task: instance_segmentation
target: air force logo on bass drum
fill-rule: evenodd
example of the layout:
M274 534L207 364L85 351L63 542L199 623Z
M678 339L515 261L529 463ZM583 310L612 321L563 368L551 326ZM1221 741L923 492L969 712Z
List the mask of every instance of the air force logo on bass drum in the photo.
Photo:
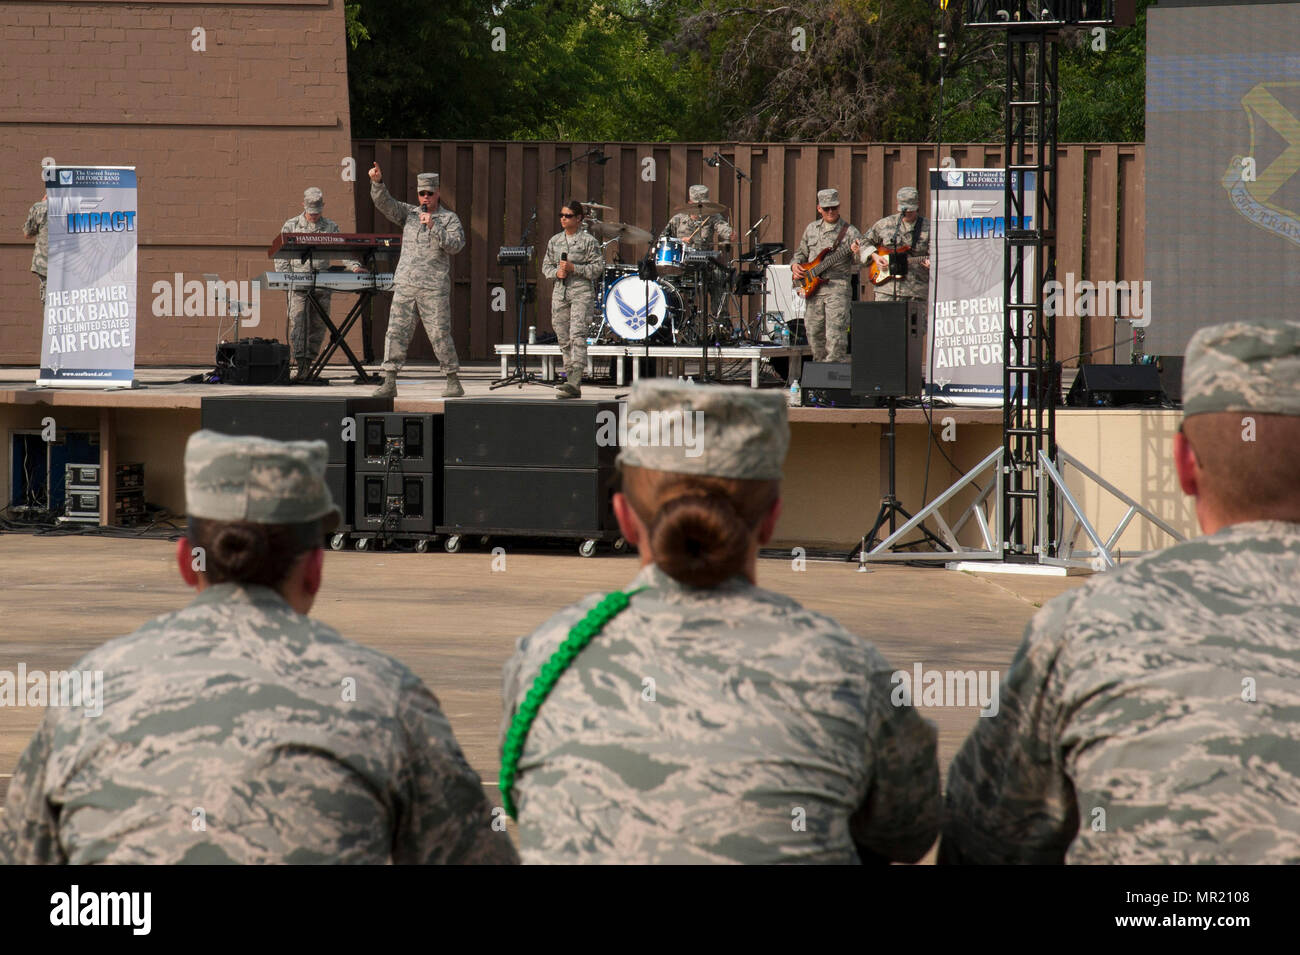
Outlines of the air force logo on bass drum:
M1300 170L1300 119L1277 98L1276 93L1286 96L1300 90L1300 82L1270 82L1257 84L1242 97L1241 104L1246 111L1251 133L1250 151L1247 156L1234 155L1222 179L1222 184L1238 212L1256 226L1300 245L1300 219L1295 211L1277 205L1278 193ZM1260 155L1266 140L1282 139L1282 150L1273 155Z
M650 295L647 303L641 282L626 282L614 290L613 296L615 303L627 326L640 336L641 330L650 323L651 334L658 330L666 313L666 304L657 284L649 284Z

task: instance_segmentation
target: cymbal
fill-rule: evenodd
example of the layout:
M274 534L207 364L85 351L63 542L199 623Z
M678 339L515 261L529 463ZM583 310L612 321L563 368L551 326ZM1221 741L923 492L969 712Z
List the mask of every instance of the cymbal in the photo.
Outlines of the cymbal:
M671 215L686 214L707 215L727 213L727 207L719 203L708 201L700 201L698 202L688 202L672 210Z
M601 239L612 239L617 238L621 241L632 243L649 242L652 238L652 233L629 224L617 222L590 221L588 225L593 233Z
M599 209L607 211L614 211L614 207L597 203L593 201L584 201L580 204L586 209Z

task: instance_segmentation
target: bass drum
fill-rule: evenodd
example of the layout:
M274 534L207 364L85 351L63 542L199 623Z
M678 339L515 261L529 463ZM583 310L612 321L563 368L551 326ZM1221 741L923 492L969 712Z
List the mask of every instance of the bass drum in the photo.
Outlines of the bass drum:
M603 303L604 318L607 325L621 341L628 343L644 343L648 337L651 345L670 345L674 343L675 331L682 317L683 303L678 289L670 282L664 279L645 281L634 274L620 278L608 286Z

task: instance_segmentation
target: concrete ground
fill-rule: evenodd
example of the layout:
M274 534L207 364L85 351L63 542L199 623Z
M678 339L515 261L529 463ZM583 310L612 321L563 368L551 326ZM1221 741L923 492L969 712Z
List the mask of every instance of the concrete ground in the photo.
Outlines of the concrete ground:
M507 552L504 571L493 571L491 553L467 549L460 553L330 552L326 561L326 584L312 613L351 639L397 657L427 682L438 697L468 758L497 804L500 672L517 639L563 606L588 593L619 588L636 575L637 561L631 556L582 559L572 552ZM788 560L761 560L759 584L793 596L874 642L894 667L910 670L917 661L927 669L1006 669L1028 620L1042 603L1086 579L962 573L933 568L878 565L861 574L852 563L813 561L800 572ZM15 671L21 661L29 671L67 669L87 651L189 601L174 564L174 544L158 539L0 535L0 592L4 609L0 637L0 670ZM17 761L43 714L39 708L4 708L0 710L0 805ZM945 769L978 717L976 707L925 710L939 727L939 761Z

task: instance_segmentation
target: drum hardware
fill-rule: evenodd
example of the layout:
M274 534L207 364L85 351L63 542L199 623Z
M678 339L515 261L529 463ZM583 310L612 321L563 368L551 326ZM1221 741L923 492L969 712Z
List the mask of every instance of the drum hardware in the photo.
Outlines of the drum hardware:
M620 241L634 244L653 241L651 233L638 227L623 222L606 222L598 220L589 221L592 234L601 239L616 239Z
M704 216L727 213L727 207L720 203L709 201L695 201L686 203L673 209L669 215L675 216L681 214Z

